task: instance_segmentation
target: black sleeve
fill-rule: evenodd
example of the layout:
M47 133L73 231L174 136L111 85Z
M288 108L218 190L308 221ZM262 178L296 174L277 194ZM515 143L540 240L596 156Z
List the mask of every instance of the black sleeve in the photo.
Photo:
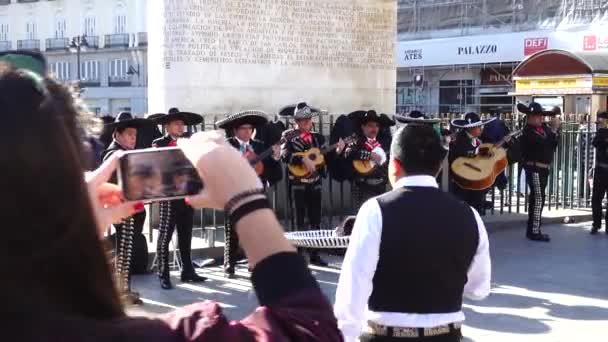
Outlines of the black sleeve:
M311 274L304 260L298 253L292 252L282 252L270 256L264 259L257 264L254 269L251 276L252 282L261 306L271 305L278 302L293 293L307 289L318 289L318 284Z
M297 156L293 154L295 152L293 146L293 144L289 141L288 141L281 146L281 158L284 163L291 164L296 164L294 165L302 164L302 158L301 156Z
M281 165L278 160L277 162L272 156L267 158L263 161L264 167L264 173L263 178L265 179L272 185L278 182L282 179L282 172Z
M371 152L366 150L362 148L361 144L354 142L356 143L349 144L346 148L344 152L344 157L349 160L370 160L371 156Z

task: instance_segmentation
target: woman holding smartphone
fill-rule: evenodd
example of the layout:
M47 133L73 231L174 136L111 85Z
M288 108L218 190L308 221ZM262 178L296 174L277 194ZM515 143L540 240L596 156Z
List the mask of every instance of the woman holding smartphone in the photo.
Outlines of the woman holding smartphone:
M0 157L3 173L0 184L6 196L0 197L0 216L4 225L3 237L0 241L0 262L5 276L0 284L0 297L5 313L3 336L12 341L336 341L342 340L330 305L301 258L286 240L274 214L257 192L257 176L238 152L223 142L223 135L214 132L198 134L183 143L182 149L196 166L205 184L204 192L188 200L193 207L229 208L230 216L253 270L252 281L261 306L239 322L230 322L215 302L195 303L157 319L129 318L125 313L101 244L104 227L136 213L142 204L122 202L120 188L108 182L115 171L120 151L109 157L99 169L83 177L87 157L82 146L82 132L69 90L46 76L42 55L14 53L14 58L6 60L0 55L0 110L5 126L14 128L0 135L0 144L6 148ZM27 63L12 64L15 58L26 59ZM31 71L36 63L40 64L38 73Z

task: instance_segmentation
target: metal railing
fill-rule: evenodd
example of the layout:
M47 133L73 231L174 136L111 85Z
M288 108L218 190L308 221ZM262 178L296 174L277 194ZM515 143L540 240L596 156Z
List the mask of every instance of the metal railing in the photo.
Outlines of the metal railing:
M106 48L115 47L129 47L129 34L123 33L125 34L111 34L105 35L105 41L104 45Z
M108 86L113 87L128 87L132 85L132 81L131 76L127 75L125 76L109 76L108 79Z
M100 87L101 85L101 81L98 77L97 79L82 79L79 83L80 87Z
M559 143L551 169L548 185L545 206L546 210L591 208L591 177L594 164L594 150L591 145L596 129L589 116L565 115L560 134ZM521 164L509 164L505 172L508 184L501 190L494 187L488 190L486 198L488 206L485 215L497 215L509 213L527 213L528 191L525 181L525 173L522 173ZM322 229L333 229L347 216L357 214L352 199L350 181L339 182L332 179L330 174L323 182ZM287 179L287 172L285 169L283 179L268 190L268 194L275 211L287 231L293 231L295 226L294 208ZM220 211L206 209L198 211L195 217L195 224L201 231L201 237L214 241L217 230L223 228L224 214ZM316 130L327 137L338 115L324 115L315 119ZM500 117L511 131L522 129L524 124L518 115L505 114ZM216 129L214 123L225 116L206 115L204 123L191 129L194 132L204 130ZM450 114L433 115L442 118L442 127L448 127L451 119L460 118L460 115ZM440 184L441 189L447 189L449 184ZM293 122L283 121L290 128Z
M10 41L0 41L0 51L8 51L12 49L12 42Z
M68 50L69 40L68 38L47 38L46 41L45 47L46 51L49 51Z
M147 32L139 32L137 35L138 42L138 46L147 46L148 44L148 37Z
M87 34L86 39L87 43L89 48L93 48L95 49L99 48L99 36L88 36Z
M29 39L25 40L18 40L17 43L17 49L22 50L32 50L39 51L40 49L40 40L36 39Z

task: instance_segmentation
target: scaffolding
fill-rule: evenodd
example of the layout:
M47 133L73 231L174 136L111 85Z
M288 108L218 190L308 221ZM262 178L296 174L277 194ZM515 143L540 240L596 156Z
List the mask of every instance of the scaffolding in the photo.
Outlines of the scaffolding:
M412 40L453 37L469 35L527 31L534 30L562 30L580 25L601 24L608 24L608 1L604 0L399 0L398 32L400 40Z

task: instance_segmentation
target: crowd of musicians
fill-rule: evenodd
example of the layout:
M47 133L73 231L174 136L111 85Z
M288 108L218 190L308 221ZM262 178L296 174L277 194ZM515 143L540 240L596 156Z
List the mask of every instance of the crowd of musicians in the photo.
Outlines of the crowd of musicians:
M526 124L522 130L512 134L494 117L483 119L476 113L469 113L451 122L450 127L441 127L441 122L418 111L392 117L369 110L360 110L341 117L336 121L329 141L315 130L313 120L321 110L302 102L279 109L279 116L294 122L294 128L285 129L281 122L270 122L266 113L256 110L239 112L217 122L216 126L225 130L229 144L242 153L255 169L264 188L268 189L282 179L286 167L291 200L295 209L295 229L302 230L321 230L322 183L330 167L334 176L351 181L354 202L357 209L369 199L387 192L391 137L391 127L412 125L432 127L441 140L449 165L462 158L472 158L490 153L488 143L509 149L516 137L520 156L518 161L525 171L525 179L530 193L526 237L533 241L550 241L550 237L540 229L548 176L560 134L560 121L555 117L559 110L546 111L538 103L518 104L518 110L525 115ZM176 146L176 140L188 137L189 127L201 124L203 116L173 108L166 113L154 114L143 119L124 112L106 123L104 143L107 147L101 156L106 159L115 151L151 147L159 148ZM205 278L197 275L192 264L191 246L194 211L184 200L161 201L158 229L157 252L158 274L161 288L169 290L173 287L169 273L169 245L175 229L182 265L181 282L204 282ZM120 284L132 303L140 302L138 294L130 289L131 260L140 241L146 214L143 208L141 212L116 225L116 270ZM608 112L598 113L599 130L592 144L597 149L593 188L593 234L601 228L603 198L608 189L608 135L605 123L608 118ZM459 181L454 169L440 171L450 173L450 192L483 215L486 205L486 192L493 186L504 187L504 173L492 179L494 183L478 188ZM237 261L243 257L237 236L227 222L225 229L224 269L227 277L234 278ZM322 266L328 265L314 249L308 252L311 264ZM503 132L494 134L497 129Z

